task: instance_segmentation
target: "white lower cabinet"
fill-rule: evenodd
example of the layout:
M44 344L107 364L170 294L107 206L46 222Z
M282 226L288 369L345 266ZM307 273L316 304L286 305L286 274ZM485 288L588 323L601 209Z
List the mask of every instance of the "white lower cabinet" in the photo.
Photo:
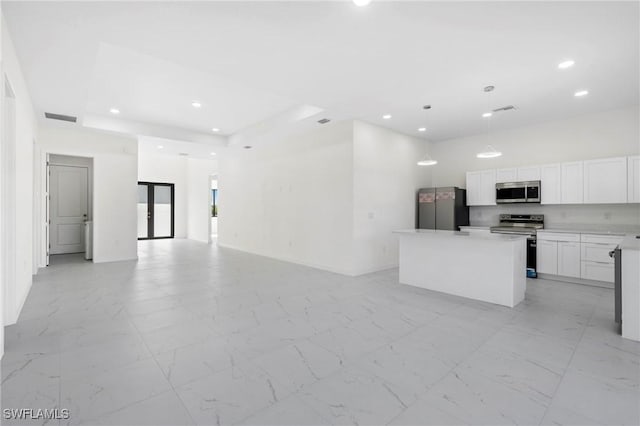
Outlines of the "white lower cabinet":
M581 278L584 279L613 283L615 272L614 260L609 256L609 252L615 249L616 246L621 243L623 237L619 236L614 236L594 234L581 234Z
M614 281L615 270L614 265L609 263L605 263L593 262L586 261L582 263L581 274L581 278L586 279L599 281L613 283Z
M537 239L537 267L536 265L537 272L555 275L558 275L558 245L557 241L550 241Z
M614 261L608 254L622 241L624 237L600 234L579 234L541 231L537 234L537 271L544 274L612 283L614 282Z
M581 260L580 243L576 242L558 241L558 270L557 274L561 276L572 277L579 278L581 273L580 266Z
M580 240L580 234L565 233L557 232L539 232L537 236L537 270L538 272L547 274L579 278L581 265Z

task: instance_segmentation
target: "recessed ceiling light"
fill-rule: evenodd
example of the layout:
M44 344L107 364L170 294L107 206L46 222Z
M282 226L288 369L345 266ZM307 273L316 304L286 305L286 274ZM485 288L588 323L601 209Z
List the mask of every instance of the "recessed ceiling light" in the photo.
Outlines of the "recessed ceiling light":
M353 0L353 3L357 6L361 7L366 6L370 4L371 0Z
M112 108L108 111L110 111L110 113L115 114L119 114L120 112L120 110L116 108Z
M163 149L163 146L162 145L158 145L157 148L159 149Z
M417 162L417 165L422 166L427 166L436 165L438 161L430 159L432 160L421 160Z
M565 69L569 68L575 64L576 63L572 60L566 60L558 64L558 68L561 69Z
M218 132L221 130L218 128L212 128L211 130L214 132Z
M418 131L421 132L425 132L426 130L426 128L424 127L418 128Z
M211 152L210 155L214 156L217 154L215 152Z
M483 118L487 118L492 116L492 112L485 112L487 113L483 113L482 116Z
M588 95L589 92L586 90L582 90L575 92L574 96L576 97L580 97Z
M381 117L384 119L389 119L393 117L389 114L386 114Z
M246 149L250 149L253 147L251 146L247 145L242 148Z
M194 101L190 104L195 108L199 108L203 105L198 101Z

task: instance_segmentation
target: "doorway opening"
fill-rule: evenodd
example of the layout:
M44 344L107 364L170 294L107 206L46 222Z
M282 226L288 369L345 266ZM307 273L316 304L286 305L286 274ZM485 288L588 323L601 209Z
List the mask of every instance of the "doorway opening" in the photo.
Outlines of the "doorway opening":
M174 184L170 183L144 182L138 182L137 227L139 240L174 238L175 232L175 191Z
M210 205L210 219L209 223L210 231L209 233L210 237L210 242L214 242L217 240L218 232L218 208L219 202L218 181L217 176L210 176L210 189L209 193Z
M47 204L46 208L47 220L46 224L47 248L47 265L75 261L89 260L93 258L93 158L53 154L49 154L47 162Z

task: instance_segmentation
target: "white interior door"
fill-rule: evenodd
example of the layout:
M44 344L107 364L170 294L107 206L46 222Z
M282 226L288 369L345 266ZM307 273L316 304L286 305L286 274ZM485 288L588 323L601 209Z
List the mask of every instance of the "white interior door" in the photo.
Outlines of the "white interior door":
M84 224L88 216L88 167L50 165L50 254L80 253L85 251L84 232Z

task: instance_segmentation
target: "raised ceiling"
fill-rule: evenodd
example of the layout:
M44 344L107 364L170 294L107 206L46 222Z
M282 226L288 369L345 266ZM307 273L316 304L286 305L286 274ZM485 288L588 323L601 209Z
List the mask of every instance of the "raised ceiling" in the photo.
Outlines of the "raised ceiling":
M484 132L486 122L480 115L485 111L513 103L517 110L493 115L492 129L510 128L592 112L639 104L639 2L383 2L374 0L369 7L358 8L349 1L289 2L3 2L3 11L37 110L80 116L109 115L109 107L120 108L119 118L207 133L215 126L228 135L301 104L313 105L341 117L359 119L432 140L442 140ZM559 71L557 64L568 57L576 61L575 67ZM591 93L584 98L574 98L574 91L585 88ZM497 89L488 96L481 89L491 83ZM202 109L191 108L192 100L202 101ZM428 113L420 108L427 103L434 106ZM427 125L427 132L417 133L417 128ZM392 119L382 120L382 114L392 114Z

